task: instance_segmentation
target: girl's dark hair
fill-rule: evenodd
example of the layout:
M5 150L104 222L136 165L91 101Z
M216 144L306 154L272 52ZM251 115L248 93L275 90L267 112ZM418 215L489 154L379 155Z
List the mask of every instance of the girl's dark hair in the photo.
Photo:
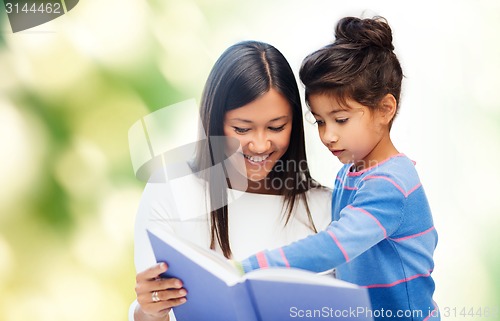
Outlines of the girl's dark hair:
M301 81L305 86L305 95L307 103L311 94L327 94L336 97L340 102L345 104L347 98L351 98L361 104L373 109L377 108L382 98L388 94L392 94L395 98L399 109L401 86L403 75L401 66L394 52L394 47L392 43L392 31L386 20L380 16L372 19L361 19L354 17L345 17L338 22L335 32L335 41L309 55L304 59L299 73Z
M305 191L321 186L311 178L306 159L302 111L299 93L296 80L290 66L284 56L274 47L265 43L253 41L244 41L231 46L217 60L209 75L202 95L200 113L202 123L207 139L200 140L197 149L194 166L197 171L205 170L203 176L207 181L211 215L211 242L210 246L213 250L217 242L226 257L231 257L228 229L228 217L226 177L224 166L214 166L222 163L226 156L224 150L224 144L216 143L218 137L224 136L223 126L225 113L230 110L241 107L255 100L273 88L282 95L289 103L293 113L292 128L289 146L286 152L268 175L270 180L279 179L282 184L279 193L284 196L284 207L287 212L285 226L290 219L297 199L302 199L305 203L311 229L316 232L307 203Z

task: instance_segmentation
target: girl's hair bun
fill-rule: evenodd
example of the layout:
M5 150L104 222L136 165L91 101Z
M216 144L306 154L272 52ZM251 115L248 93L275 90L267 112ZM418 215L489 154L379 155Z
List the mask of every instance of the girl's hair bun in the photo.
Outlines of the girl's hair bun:
M372 19L362 19L354 17L345 17L339 21L336 27L335 34L336 39L335 43L339 45L344 44L354 49L363 49L369 47L376 47L393 51L394 47L392 43L392 31L389 25L385 19L381 17L375 17Z

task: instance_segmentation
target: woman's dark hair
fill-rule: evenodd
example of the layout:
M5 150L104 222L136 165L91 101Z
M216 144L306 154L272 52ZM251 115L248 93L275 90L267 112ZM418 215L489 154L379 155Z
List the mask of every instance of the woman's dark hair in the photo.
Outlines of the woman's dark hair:
M305 95L307 103L310 96L314 94L325 94L335 96L340 102L345 104L347 98L351 98L361 104L373 109L377 109L382 98L388 94L392 94L395 98L399 109L401 86L403 75L401 66L394 52L394 47L392 43L392 31L386 20L380 16L372 19L361 19L354 17L345 17L338 22L335 32L335 41L307 56L302 63L299 75L301 80L305 87Z
M284 196L284 207L288 213L285 222L285 226L291 218L296 200L301 198L305 203L310 224L312 230L316 231L307 204L305 190L321 186L311 178L306 159L302 111L299 93L295 77L285 57L274 47L265 43L253 41L244 41L231 46L217 60L209 75L202 95L200 113L202 123L207 139L201 140L197 148L194 167L197 171L204 170L204 177L207 181L211 215L211 242L210 246L213 250L217 242L226 258L231 256L231 250L229 242L226 174L223 166L213 166L222 163L226 157L223 144L213 143L217 137L224 136L223 125L226 112L243 106L255 100L273 88L282 95L289 103L293 113L292 128L289 146L287 150L268 175L268 179L281 179L283 184L278 193Z

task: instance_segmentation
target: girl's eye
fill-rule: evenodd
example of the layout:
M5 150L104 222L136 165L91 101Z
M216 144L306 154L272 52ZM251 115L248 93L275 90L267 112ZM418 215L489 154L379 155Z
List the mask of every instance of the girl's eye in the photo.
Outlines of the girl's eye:
M280 131L284 130L285 126L285 123L284 125L277 127L268 127L271 131L278 132L282 132Z
M335 121L340 124L346 123L348 120L348 118L338 118L340 119L336 119Z
M321 126L325 124L326 123L322 120L320 120L316 119L315 124L318 124L316 125Z
M245 128L233 127L233 128L236 133L243 134L249 131L251 129Z

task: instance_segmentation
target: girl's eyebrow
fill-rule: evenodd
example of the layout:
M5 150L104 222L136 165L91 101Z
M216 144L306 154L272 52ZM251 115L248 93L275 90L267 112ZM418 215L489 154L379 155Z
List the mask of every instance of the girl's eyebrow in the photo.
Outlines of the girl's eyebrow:
M343 109L336 109L331 111L327 114L331 115L334 114L341 112L345 112L347 110Z
M340 112L344 112L347 110L343 109L336 109L334 110L333 110L329 112L328 111L328 115L330 115L335 114ZM316 116L320 116L319 115L311 111L312 114Z

